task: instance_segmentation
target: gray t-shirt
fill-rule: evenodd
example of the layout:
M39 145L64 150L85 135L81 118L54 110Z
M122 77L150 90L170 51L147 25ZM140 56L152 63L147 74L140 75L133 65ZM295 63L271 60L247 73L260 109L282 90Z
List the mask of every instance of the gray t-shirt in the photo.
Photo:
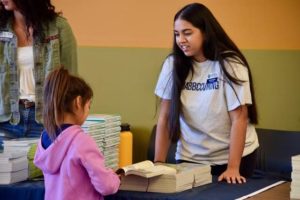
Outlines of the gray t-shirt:
M230 74L245 82L240 85L235 84L226 79L222 71L219 62L208 60L200 63L196 62L193 64L194 74L190 72L186 80L185 86L181 94L182 112L180 116L181 136L177 144L176 159L188 160L193 162L213 164L224 164L228 162L231 122L229 112L242 105L252 104L248 72L247 68L240 64L232 62L226 63L226 67ZM171 99L173 57L168 57L165 61L155 89L155 94L163 99ZM252 124L248 123L245 147L243 156L250 154L258 147L258 140L255 128Z

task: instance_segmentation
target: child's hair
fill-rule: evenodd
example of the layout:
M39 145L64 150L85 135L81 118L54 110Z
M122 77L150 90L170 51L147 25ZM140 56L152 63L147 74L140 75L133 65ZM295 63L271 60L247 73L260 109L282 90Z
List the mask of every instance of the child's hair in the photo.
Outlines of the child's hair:
M45 81L43 95L43 118L44 126L48 134L52 141L54 141L56 137L56 132L60 127L63 121L64 113L73 113L73 101L76 97L81 96L82 100L82 108L93 96L93 92L90 86L81 78L69 74L68 70L61 67L51 72L47 77Z

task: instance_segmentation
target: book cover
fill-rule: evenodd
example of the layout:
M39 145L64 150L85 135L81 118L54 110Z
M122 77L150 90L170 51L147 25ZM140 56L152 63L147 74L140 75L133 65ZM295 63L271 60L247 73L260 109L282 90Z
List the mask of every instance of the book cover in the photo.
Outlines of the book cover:
M87 118L88 121L92 121L105 122L110 122L121 121L121 117L120 115L112 114L90 114Z

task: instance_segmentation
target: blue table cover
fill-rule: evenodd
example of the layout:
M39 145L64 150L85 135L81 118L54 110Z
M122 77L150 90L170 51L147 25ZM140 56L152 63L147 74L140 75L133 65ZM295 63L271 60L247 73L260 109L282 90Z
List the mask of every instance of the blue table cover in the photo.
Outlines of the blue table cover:
M171 194L157 193L151 193L128 191L119 191L113 195L106 196L104 200L195 200L230 200L235 199L248 194L272 184L282 179L277 178L263 175L255 176L252 178L247 179L247 184L228 184L225 182L217 182L215 176L213 183L198 187L185 191ZM44 194L45 190L43 181L26 181L7 185L0 185L0 200L40 200L44 199Z

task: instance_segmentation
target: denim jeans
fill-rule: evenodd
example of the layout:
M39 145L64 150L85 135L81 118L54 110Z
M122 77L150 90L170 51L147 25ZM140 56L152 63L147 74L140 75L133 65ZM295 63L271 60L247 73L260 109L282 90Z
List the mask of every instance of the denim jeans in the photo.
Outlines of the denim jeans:
M40 137L41 133L43 130L43 125L36 122L35 119L35 108L34 106L29 108L24 108L24 105L19 104L20 118L20 123L17 125L11 125L8 120L8 122L0 122L0 150L1 148L3 139L8 139L24 137Z

